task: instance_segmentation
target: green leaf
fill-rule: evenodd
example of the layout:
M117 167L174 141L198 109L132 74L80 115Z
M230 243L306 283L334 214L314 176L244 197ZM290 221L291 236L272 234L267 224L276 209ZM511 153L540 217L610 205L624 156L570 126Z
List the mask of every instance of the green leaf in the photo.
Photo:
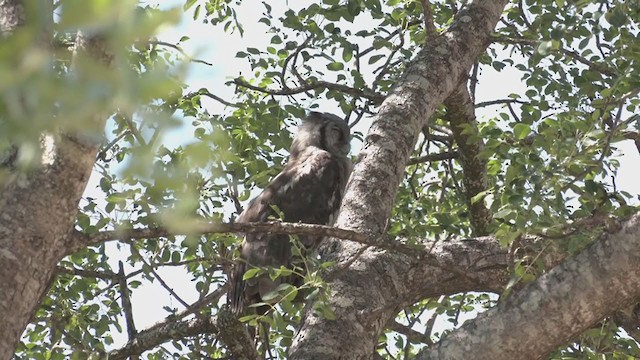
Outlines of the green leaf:
M192 7L197 1L198 0L186 0L185 4L183 6L183 10L185 10L185 11Z
M494 219L502 219L506 218L512 214L516 213L514 212L516 211L511 208L504 208L494 213L493 216Z
M554 47L554 45L552 41L541 41L537 48L538 53L544 56L545 55L549 54Z
M251 268L246 271L245 272L243 276L243 280L247 280L252 278L255 277L262 272L262 269L258 268Z
M385 55L373 55L375 56L371 56L368 61L368 64L372 64L375 63L381 59L385 57Z
M520 123L519 123L515 125L513 130L515 138L519 140L525 139L531 132L531 128L528 124Z
M336 71L343 70L344 68L344 64L340 62L333 62L329 64L328 63L327 67L329 70Z
M262 295L261 298L264 302L270 302L270 301L280 297L280 295L278 291L274 290L275 291L270 291L266 294Z

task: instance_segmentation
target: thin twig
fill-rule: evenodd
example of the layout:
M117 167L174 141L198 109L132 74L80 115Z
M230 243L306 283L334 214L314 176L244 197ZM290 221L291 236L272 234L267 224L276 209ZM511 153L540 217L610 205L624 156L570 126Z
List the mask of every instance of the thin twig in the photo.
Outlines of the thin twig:
M55 272L58 274L74 275L74 276L94 278L98 278L103 280L116 281L119 279L119 274L109 271L102 271L79 269L75 267L71 268L64 266L57 266Z
M617 72L606 65L602 63L596 63L585 58L576 52L577 51L567 49L563 47L559 47L561 48L553 51L558 51L567 56L583 64L588 66L589 68L602 73L603 74L613 77L617 76ZM531 39L507 37L508 36L497 36L493 38L493 42L507 44L521 44L530 46L535 47L539 45L540 41Z
M412 165L428 162L455 159L459 157L458 151L447 151L441 153L429 154L415 158L411 158L407 163L407 166Z
M213 94L206 89L203 88L199 90L188 94L184 96L184 99L189 99L198 95L205 96L215 100L227 106L236 108L240 108L243 104L229 102L214 94Z
M148 41L149 44L153 45L157 45L169 47L174 49L181 53L185 58L191 62L197 63L201 63L209 66L213 66L213 64L206 61L200 59L196 59L187 54L180 46L170 43L167 42L154 40L155 41Z
M97 159L104 161L106 161L106 156L108 151L114 146L123 138L128 135L132 133L130 129L127 129L121 133L115 138L101 149L97 156Z
M362 89L353 88L345 85L333 83L325 81L315 81L306 83L294 88L278 89L269 89L253 85L239 78L230 81L235 85L256 91L272 95L291 95L298 94L312 90L324 88L339 91L349 95L368 99L377 104L381 104L385 97L381 94L377 93L372 90L366 88Z
M522 104L529 104L529 102L516 99L499 99L497 100L487 101L478 103L474 105L475 108L479 108L496 105L509 104L513 103Z

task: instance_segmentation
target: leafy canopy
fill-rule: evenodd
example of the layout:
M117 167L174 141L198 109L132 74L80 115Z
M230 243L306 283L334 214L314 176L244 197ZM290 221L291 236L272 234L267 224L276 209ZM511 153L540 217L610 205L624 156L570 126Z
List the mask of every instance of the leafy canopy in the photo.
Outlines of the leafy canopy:
M21 149L18 165L25 172L37 165L42 133L78 132L104 142L95 167L98 190L89 189L78 214L77 228L89 235L103 230L164 226L183 227L194 219L229 220L240 206L276 175L286 159L291 127L309 109L339 109L358 130L374 114L389 90L430 35L425 24L429 14L438 33L448 28L461 3L434 0L426 12L421 1L331 0L280 7L264 1L261 5L227 1L187 0L182 8L163 10L130 1L64 0L56 3L52 44L41 41L44 20L35 6L27 9L30 22L0 43L0 155L16 145ZM637 38L640 7L635 1L526 1L510 3L487 51L478 60L471 77L474 98L491 98L493 83L473 84L479 74L490 73L493 81L515 74L525 86L494 103L476 101L478 122L464 125L470 141L484 141L484 150L477 156L487 161L488 188L469 200L464 191L462 169L457 158L408 165L389 226L389 233L406 242L471 235L468 202L485 202L493 214L491 229L507 247L522 234L545 234L551 247L574 253L595 239L601 230L570 225L599 215L622 217L635 211L632 195L616 187L618 147L638 131L640 54ZM88 358L125 344L123 297L150 283L164 285L163 276L176 272L190 283L175 292L157 319L184 316L184 307L224 286L238 238L223 234L162 237L136 241L121 241L89 247L62 260L48 295L25 333L15 358L22 359ZM272 35L269 43L237 52L237 60L249 62L250 72L231 74L233 81L193 90L181 80L186 67L179 43L169 47L153 37L161 26L174 25L180 15L211 24L211 31L244 34L246 26L256 27ZM422 342L435 341L480 309L493 305L496 297L479 293L465 293L420 301L399 313L397 322L426 333ZM612 319L604 320L601 328L582 334L573 345L557 351L551 358L630 358L640 356L637 343L620 333ZM148 359L200 357L223 358L229 353L213 333L173 339L171 345L148 349ZM271 326L270 341L274 350L284 357L300 315L298 307L289 301L296 290L284 285L279 310L262 319ZM71 64L74 35L79 30L105 35L118 60L111 69L92 63ZM457 150L444 106L423 130L413 157ZM421 346L398 330L380 338L379 351L384 358L411 357ZM532 279L544 271L535 260L514 264L512 286ZM171 147L165 134L178 124L188 124L190 141ZM306 287L322 289L321 269L332 264L309 265ZM225 300L221 294L195 311L205 316L217 314ZM259 24L243 24L243 12L262 5ZM88 118L104 113L111 114L106 129L96 129ZM330 318L332 311L322 306L326 291L311 291L319 311ZM219 99L229 106L218 112L203 106L203 99ZM221 99L216 94L226 85L235 89L234 99ZM274 276L287 276L292 269L266 269ZM180 42L188 42L195 34L185 34Z

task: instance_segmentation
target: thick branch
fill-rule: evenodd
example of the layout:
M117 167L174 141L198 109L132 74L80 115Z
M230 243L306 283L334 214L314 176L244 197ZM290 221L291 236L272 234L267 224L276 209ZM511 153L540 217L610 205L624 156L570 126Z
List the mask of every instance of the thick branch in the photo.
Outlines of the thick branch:
M444 103L447 109L445 119L449 121L453 136L459 148L460 155L459 160L463 170L463 178L466 199L469 210L471 226L475 235L486 235L490 233L489 229L491 224L492 216L491 211L486 207L483 199L473 202L473 197L482 192L487 190L488 185L487 174L487 160L480 158L484 146L477 127L474 106L466 86L466 82L462 82L456 90Z
M613 311L634 304L640 296L640 244L640 215L636 214L620 231L597 242L579 254L542 276L462 328L455 331L434 347L424 351L417 359L459 359L472 352L475 359L538 359L570 340Z
M95 233L87 235L75 230L73 239L76 251L87 246L96 245L105 242L119 240L154 238L184 235L223 233L265 233L282 234L328 236L351 240L367 244L373 245L366 236L357 232L323 225L295 223L289 223L277 221L268 222L242 223L193 222L182 228L172 228L162 227L105 231Z
M122 359L141 354L171 340L178 340L203 334L215 334L227 347L234 358L241 359L255 359L257 355L252 339L245 325L241 323L227 310L221 309L217 316L210 318L198 317L187 320L182 319L188 315L198 311L202 307L213 302L217 302L227 289L223 286L192 305L187 309L180 313L170 317L138 333L134 339L121 348L112 351L107 354L108 360Z
M189 336L195 336L200 334L217 333L218 329L215 322L215 319L211 318L205 319L196 318L190 320L176 321L159 323L147 330L141 332L136 336L135 340L130 342L122 348L112 351L107 354L106 358L110 360L125 360L132 356L138 355L161 344L170 340L179 340Z
M421 130L440 104L447 98L485 47L507 1L503 0L474 0L466 8L459 11L451 27L423 49L407 67L404 74L382 104L370 130L348 186L336 226L353 229L376 239L384 233L398 187L403 177L404 169ZM408 257L375 250L365 250L351 242L327 241L324 247L328 259L344 263L353 262L351 266L330 282L333 295L330 302L339 321L323 319L308 311L291 349L290 359L328 358L333 359L347 353L353 358L371 358L379 335L387 322L402 306L415 299L411 294L422 287L425 275L414 272L424 266L415 263ZM443 280L459 277L446 271ZM355 254L361 254L354 262Z
M430 338L429 334L424 334L419 332L408 326L401 324L396 321L391 321L387 326L387 328L403 335L407 337L408 341L419 344L431 344L432 342Z

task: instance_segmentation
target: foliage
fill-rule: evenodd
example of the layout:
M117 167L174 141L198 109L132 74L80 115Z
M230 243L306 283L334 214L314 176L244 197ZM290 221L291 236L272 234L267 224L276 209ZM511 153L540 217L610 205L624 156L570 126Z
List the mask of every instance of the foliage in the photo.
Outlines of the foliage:
M0 43L0 115L0 155L18 143L27 155L17 163L25 172L36 164L41 132L76 131L93 138L104 136L84 120L95 114L111 114L95 169L100 196L83 199L76 227L87 234L109 229L188 226L193 219L230 220L240 211L239 206L269 182L286 161L291 126L310 109L331 106L340 110L353 126L375 111L407 65L430 36L425 26L425 0L326 0L317 3L293 4L282 12L263 1L263 16L257 25L272 35L269 44L236 53L238 60L249 61L252 71L228 83L236 89L234 102L221 113L213 113L201 104L223 84L190 92L180 78L185 68L179 53L152 38L160 25L176 21L179 10L164 11L130 2L60 1L52 49L41 46L37 23L30 24ZM498 112L483 112L477 125L485 146L479 157L486 160L489 188L472 201L484 201L494 214L492 227L505 246L516 246L520 234L540 234L565 251L576 252L598 237L607 225L580 226L591 219L624 217L635 211L636 198L616 188L618 144L638 131L639 90L640 54L637 41L640 12L639 2L599 0L583 1L515 1L508 7L489 47L472 72L517 73L527 87L496 104ZM23 336L16 359L89 358L124 345L125 319L129 311L121 300L146 283L159 283L170 292L175 291L162 280L165 268L175 269L192 281L190 299L201 299L224 285L238 241L236 236L219 234L123 241L87 248L63 260L48 295ZM472 236L460 162L454 159L408 165L388 230L399 241L413 242L424 238L444 241L453 236ZM399 327L380 339L378 351L383 358L411 358L422 345L408 341L408 327L424 334L423 342L434 341L482 309L494 305L497 295L466 293L421 300L398 314ZM610 319L591 332L551 356L560 359L601 357L614 359L640 357L639 345L622 334ZM103 32L127 62L115 64L114 69L74 67L69 61L76 30ZM301 309L290 301L299 289L283 286L284 301L266 317L247 316L244 321L269 323L271 347L282 357L291 343ZM244 32L240 14L247 5L232 1L187 0L182 10L195 21L205 21L227 32ZM229 351L210 333L149 350L147 358L225 358ZM424 129L413 156L457 150L443 107ZM311 259L305 281L317 310L327 317L333 316L322 299L332 294L321 279L322 269L331 265ZM432 1L431 12L436 30L445 31L462 4L454 1ZM514 265L512 287L545 271L533 258ZM162 142L179 122L190 123L189 142L173 146ZM171 319L193 301L176 292L164 315ZM216 315L225 302L221 295L196 311L204 315ZM290 269L270 269L273 276L288 276Z

